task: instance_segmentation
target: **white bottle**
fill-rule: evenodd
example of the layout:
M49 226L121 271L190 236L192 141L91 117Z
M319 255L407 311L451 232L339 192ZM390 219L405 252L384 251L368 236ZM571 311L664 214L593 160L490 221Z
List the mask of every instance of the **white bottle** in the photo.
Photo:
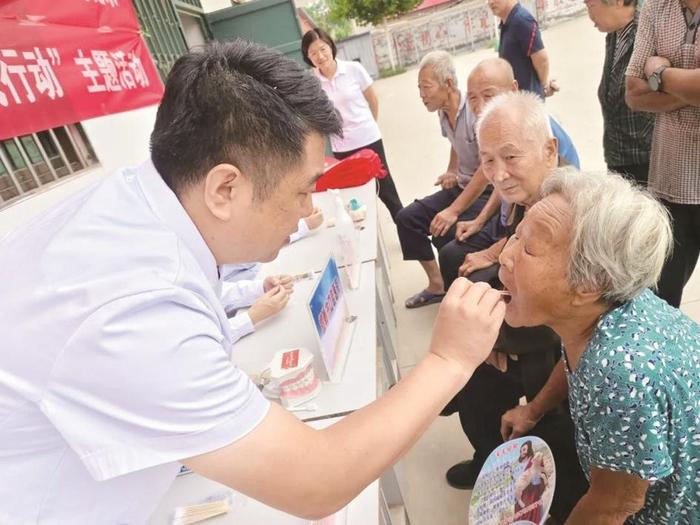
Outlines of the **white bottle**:
M345 270L348 277L349 284L351 289L357 289L359 286L360 266L359 261L359 249L360 241L359 234L350 216L345 207L337 189L331 189L335 196L336 206L336 228L338 236L339 246L339 253L336 257L339 265L345 266Z

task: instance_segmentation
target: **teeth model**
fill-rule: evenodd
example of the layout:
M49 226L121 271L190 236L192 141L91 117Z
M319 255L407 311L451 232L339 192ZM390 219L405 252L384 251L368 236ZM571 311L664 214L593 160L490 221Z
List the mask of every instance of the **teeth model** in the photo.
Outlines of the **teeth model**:
M291 349L278 351L273 358L270 368L270 382L265 388L266 395L279 398L284 407L294 407L306 403L317 396L321 388L321 382L315 374L313 367L313 355L309 350L302 348Z

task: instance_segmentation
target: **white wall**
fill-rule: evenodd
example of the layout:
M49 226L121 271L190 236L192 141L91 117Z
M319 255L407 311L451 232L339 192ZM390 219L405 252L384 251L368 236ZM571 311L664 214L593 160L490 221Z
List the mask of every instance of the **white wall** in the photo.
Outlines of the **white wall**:
M231 7L233 4L231 0L200 0L203 11L206 13L226 8Z
M66 178L51 186L41 188L36 192L0 210L0 236L17 226L29 220L74 193L121 167L138 164L149 156L149 139L155 120L157 108L156 105L108 116L82 121L82 125L99 161L99 165L71 177Z
M137 164L148 157L150 135L154 125L158 105L153 105L144 108L88 120L81 122L104 171L109 172L124 166Z
M178 12L183 28L186 43L190 49L196 46L201 46L207 43L197 18L191 15L182 12Z

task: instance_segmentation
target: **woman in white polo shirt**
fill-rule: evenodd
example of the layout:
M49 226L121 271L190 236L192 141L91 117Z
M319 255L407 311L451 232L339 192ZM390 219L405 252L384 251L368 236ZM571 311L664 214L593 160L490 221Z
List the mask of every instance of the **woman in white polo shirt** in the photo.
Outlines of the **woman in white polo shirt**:
M402 206L396 187L389 171L380 131L376 121L378 113L378 101L372 87L373 81L365 69L359 62L336 59L336 46L331 37L320 28L314 28L304 35L302 41L302 52L305 62L312 66L321 83L322 88L341 115L343 122L343 137L331 136L331 142L334 158L343 159L362 149L368 148L376 152L387 172L385 179L379 179L379 197L386 206L393 220Z

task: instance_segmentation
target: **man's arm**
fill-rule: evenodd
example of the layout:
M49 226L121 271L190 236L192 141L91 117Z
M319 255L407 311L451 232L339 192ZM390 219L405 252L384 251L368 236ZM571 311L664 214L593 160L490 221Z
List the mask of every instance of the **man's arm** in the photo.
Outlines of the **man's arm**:
M368 103L371 112L375 121L378 119L378 99L374 91L372 85L363 91L363 94Z
M474 173L471 179L457 198L450 207L458 215L469 209L476 200L484 191L489 183L480 166Z
M471 236L479 232L493 216L500 210L501 204L501 200L497 190L494 189L489 199L476 218L470 221L461 221L457 223L457 228L455 236L457 240L464 241Z
M221 449L182 461L188 467L201 474L272 506L306 518L317 518L331 514L343 506L401 457L419 437L447 403L463 386L476 368L486 357L492 348L505 313L505 307L498 293L483 283L472 284L465 279L458 279L449 290L440 307L434 328L430 351L414 370L378 400L323 431L313 430L273 403L269 412L258 426L243 438ZM466 339L462 336L466 331L475 336Z
M662 88L664 92L675 97L680 101L688 105L700 106L700 69L691 69L667 68L662 75Z
M652 91L649 87L646 80L633 76L626 76L626 83L625 102L632 110L660 113L671 112L686 106L688 104L674 95L666 93Z
M451 146L448 166L446 172L438 177L434 185L443 187L441 189L448 189L457 185L458 181L458 170L459 162L457 154L453 147Z
M504 414L501 420L501 433L504 440L510 440L526 434L541 420L543 416L557 407L565 400L568 394L568 387L564 367L564 360L560 359L553 369L546 383L532 401L524 405L515 407Z
M488 184L488 181L479 167L475 172L469 182L451 205L437 214L431 222L430 229L431 234L435 236L441 236L446 235L449 230L457 221L461 213L468 209L483 192Z
M464 262L458 269L458 275L463 276L467 276L476 271L487 268L497 264L499 257L507 242L507 236L492 244L489 248L476 252L466 254Z
M633 50L626 72L625 87L626 85L625 100L628 107L634 110L661 113L673 111L687 105L679 99L666 93L655 92L650 89L647 83L647 75L645 69L649 60L657 54L658 42L657 28L658 14L653 10L657 7L654 3L644 2L640 12Z
M220 301L225 310L230 310L250 306L256 300L265 293L264 284L263 279L257 280L241 280L230 282L224 281L221 288Z
M567 525L622 525L626 519L640 510L644 505L649 482L634 475L623 472L607 470L593 467L591 471L589 491L579 501L566 522Z
M547 52L544 47L530 56L533 66L535 70L546 95L548 96L552 94L549 85L549 61Z

